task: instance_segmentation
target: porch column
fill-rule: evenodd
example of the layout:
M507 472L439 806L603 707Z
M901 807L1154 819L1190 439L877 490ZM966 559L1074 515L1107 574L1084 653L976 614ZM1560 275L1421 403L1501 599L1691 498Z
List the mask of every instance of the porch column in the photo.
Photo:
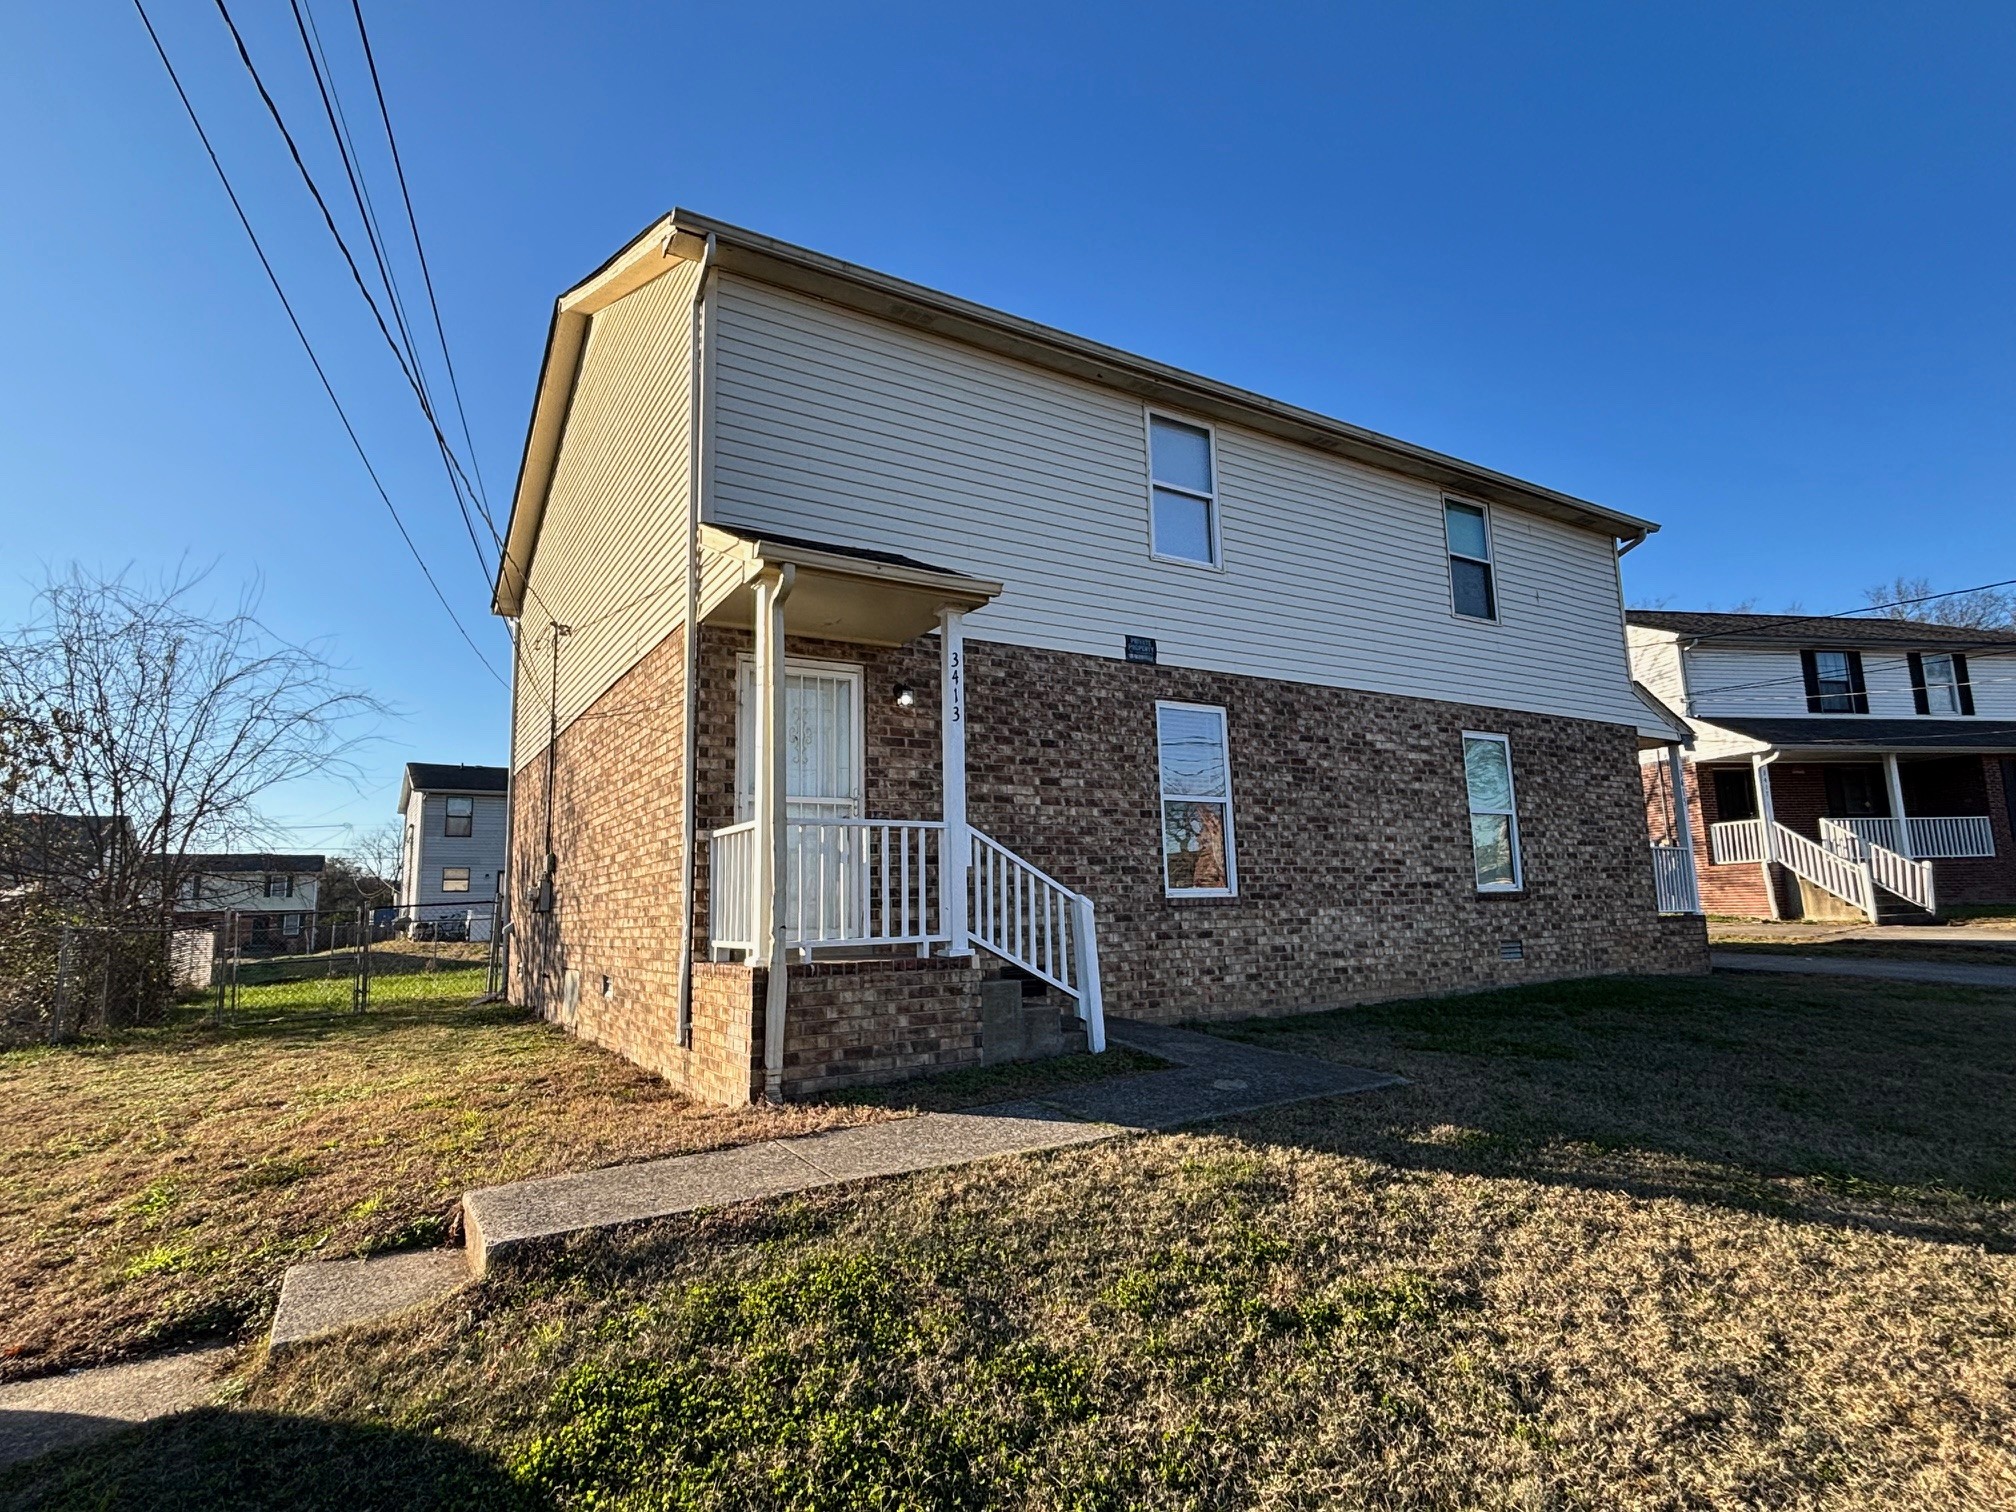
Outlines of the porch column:
M1756 753L1751 757L1766 857L1760 864L1773 921L1778 920L1782 915L1771 859L1776 850L1775 829L1775 813L1773 808L1768 763L1768 758L1776 753Z
M1695 913L1702 910L1692 830L1691 809L1687 792L1684 752L1682 745L1676 742L1668 747L1668 761L1677 844L1682 848L1683 868Z
M1904 803L1899 765L1897 755L1893 752L1884 755L1884 767L1889 802L1899 843L1896 848L1906 859L1916 859Z
M940 610L941 670L941 743L943 832L940 872L941 906L948 935L947 954L954 957L970 955L968 900L971 841L967 822L963 632L963 615L959 610Z
M784 637L784 605L794 584L796 568L786 563L774 576L767 574L756 583L756 648L755 875L753 962L766 966L765 1033L765 1097L769 1102L781 1102L781 1092L788 974L787 967L785 901L788 846L784 729L786 687Z

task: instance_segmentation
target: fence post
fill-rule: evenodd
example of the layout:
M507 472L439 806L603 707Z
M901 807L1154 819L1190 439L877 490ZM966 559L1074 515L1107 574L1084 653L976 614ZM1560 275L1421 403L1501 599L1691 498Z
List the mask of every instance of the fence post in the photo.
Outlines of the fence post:
M51 1010L50 1044L61 1043L63 1036L63 1026L67 1010L70 981L74 967L74 932L71 926L64 925L62 931L57 960L57 982Z
M353 994L353 1010L360 1013L368 1009L370 982L370 966L369 905L360 905L358 913L358 952L357 971Z

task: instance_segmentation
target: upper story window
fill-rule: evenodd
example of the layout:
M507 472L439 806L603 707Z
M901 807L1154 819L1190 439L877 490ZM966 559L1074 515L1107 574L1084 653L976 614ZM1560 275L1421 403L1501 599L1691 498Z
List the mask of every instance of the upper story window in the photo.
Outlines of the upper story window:
M290 897L294 895L294 877L290 875L268 875L265 880L264 894L267 898Z
M1237 892L1226 714L1221 707L1163 702L1156 705L1166 892L1172 896L1232 896Z
M1465 732L1462 739L1476 885L1479 892L1516 891L1524 884L1508 738L1503 735Z
M1445 535L1448 553L1452 606L1457 615L1484 620L1496 620L1496 607L1489 518L1485 508L1455 501L1445 501Z
M1869 709L1860 653L1855 651L1825 650L1806 650L1801 653L1808 711L1814 713L1867 714Z
M1151 554L1158 558L1212 567L1220 565L1213 433L1207 428L1152 414L1148 415L1151 507Z
M445 801L444 836L451 838L472 836L473 826L474 798L450 796Z
M1965 656L1957 653L1912 653L1909 658L1915 705L1918 713L1939 716L1971 716L1975 712L1971 686Z

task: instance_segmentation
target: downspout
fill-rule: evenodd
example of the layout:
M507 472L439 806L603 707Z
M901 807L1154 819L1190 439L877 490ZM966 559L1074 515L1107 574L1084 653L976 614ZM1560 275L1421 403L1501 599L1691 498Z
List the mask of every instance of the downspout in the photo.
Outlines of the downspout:
M516 746L518 731L518 705L521 682L520 647L520 619L514 616L506 619L512 645L510 698L506 761L506 830L503 863L497 880L496 947L501 961L498 983L500 993L507 1003L513 999L510 987L512 965L511 934L515 912L513 902L516 808ZM402 836L402 855L405 842Z
M686 567L683 624L683 673L681 711L684 733L681 785L682 822L681 917L679 930L676 1044L690 1050L693 1040L694 888L696 865L698 722L696 716L699 638L700 530L704 512L706 356L708 346L703 333L706 294L716 247L715 234L709 231L700 263L690 315L689 441L687 458Z
M772 713L766 722L769 738L762 756L772 771L767 793L772 811L768 825L774 857L769 872L770 896L766 910L771 930L765 944L767 960L765 1015L765 1100L772 1105L781 1104L788 977L786 939L787 833L782 720L787 665L783 631L784 606L795 586L795 566L784 564L768 597L769 685L762 694Z
M1783 920L1783 911L1780 904L1777 878L1773 870L1773 858L1777 853L1775 810L1772 800L1768 767L1777 761L1783 753L1776 748L1752 755L1753 780L1758 801L1765 858L1760 863L1773 921Z

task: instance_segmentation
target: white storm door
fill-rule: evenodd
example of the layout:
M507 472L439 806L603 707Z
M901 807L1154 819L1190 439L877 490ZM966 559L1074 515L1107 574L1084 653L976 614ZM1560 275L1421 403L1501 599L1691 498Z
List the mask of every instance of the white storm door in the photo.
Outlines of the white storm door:
M866 896L865 878L858 877L864 834L844 821L861 818L864 751L861 669L848 664L787 660L783 738L787 819L794 821L787 830L785 921L787 940L800 944L837 943L861 936L866 924L854 917ZM738 708L737 819L753 817L757 691L753 657L741 662Z

